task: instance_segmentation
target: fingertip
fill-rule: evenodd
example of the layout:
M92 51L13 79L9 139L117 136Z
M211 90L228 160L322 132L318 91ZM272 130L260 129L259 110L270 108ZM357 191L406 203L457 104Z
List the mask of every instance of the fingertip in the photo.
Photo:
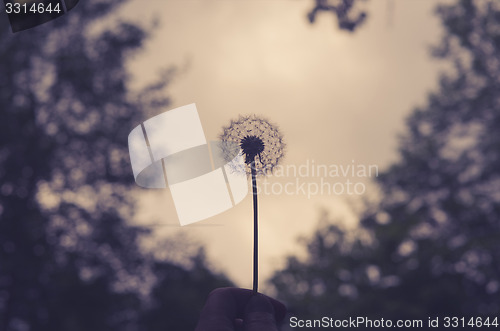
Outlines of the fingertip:
M244 329L246 331L273 331L277 330L277 326L275 317L275 313L273 305L269 299L265 296L261 294L256 294L251 297L245 308Z
M274 316L277 323L281 324L285 318L287 310L285 305L281 302L277 300L260 293L256 294L253 294L247 303L246 310L253 310L255 311L272 313Z
M273 306L270 301L265 295L259 293L252 296L246 306L246 313L259 312L264 312L274 314L274 310Z
M274 310L274 314L277 322L279 324L281 324L285 318L287 311L287 309L285 305L279 301L275 300L272 300L271 302L273 306Z

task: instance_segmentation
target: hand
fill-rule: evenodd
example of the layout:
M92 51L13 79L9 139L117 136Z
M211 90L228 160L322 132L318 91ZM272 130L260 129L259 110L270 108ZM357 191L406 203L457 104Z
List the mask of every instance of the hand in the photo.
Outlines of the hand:
M264 295L259 293L255 295L251 290L236 288L220 288L211 292L203 309L197 326L195 331L279 331L278 326L283 320L285 316L286 310L285 306L280 302Z

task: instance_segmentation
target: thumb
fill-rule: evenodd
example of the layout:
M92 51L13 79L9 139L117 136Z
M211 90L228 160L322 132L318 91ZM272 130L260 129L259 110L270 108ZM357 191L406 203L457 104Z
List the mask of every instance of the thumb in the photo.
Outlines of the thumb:
M274 310L273 306L267 297L261 294L256 294L251 297L245 308L244 316L243 321L244 331L278 331L278 330L274 314Z

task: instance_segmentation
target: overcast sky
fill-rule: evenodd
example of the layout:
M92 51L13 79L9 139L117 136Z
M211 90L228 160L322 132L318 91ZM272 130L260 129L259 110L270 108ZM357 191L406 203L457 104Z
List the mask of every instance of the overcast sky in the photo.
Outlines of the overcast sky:
M224 126L240 114L264 115L280 127L288 146L283 166L318 165L341 168L377 166L380 172L397 159L397 135L404 132L404 119L415 106L424 104L426 95L437 86L437 75L443 65L430 58L429 46L438 42L442 30L433 10L437 2L433 0L417 0L391 1L394 9L390 11L391 0L368 0L365 5L370 17L355 34L337 30L333 14L319 14L314 25L308 23L306 15L314 3L309 0L168 0L145 1L133 0L122 9L123 16L152 22L156 16L162 22L143 52L130 63L136 87L154 78L158 69L172 65L186 66L186 70L176 78L168 90L173 102L166 110L196 102L207 140L215 140ZM138 194L142 202L139 214L134 221L143 224L161 224L155 227L159 236L174 236L183 233L205 244L211 261L241 287L251 287L252 263L252 216L251 195L231 210L191 226L180 228L169 190L140 190ZM347 194L347 180L358 184L358 191L370 178L352 175L323 178L331 187L336 183L345 189L343 194L324 194L298 191L293 194L261 194L260 198L261 279L268 277L283 261L285 254L299 252L296 237L312 233L322 208L352 224L357 219L348 206L369 195L369 185L364 194ZM298 183L293 175L267 178L268 183ZM299 178L302 184L320 183L321 177L309 175Z

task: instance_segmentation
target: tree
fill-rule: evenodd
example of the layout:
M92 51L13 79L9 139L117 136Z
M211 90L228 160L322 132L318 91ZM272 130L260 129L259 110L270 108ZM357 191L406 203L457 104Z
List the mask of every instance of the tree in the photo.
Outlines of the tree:
M198 248L197 253L191 257L190 262L188 266L181 266L158 261L154 263L152 270L156 277L157 281L151 292L147 308L141 316L141 330L155 331L174 330L194 330L197 324L199 315L204 305L208 292L216 288L232 286L232 284L224 275L220 274L214 273L207 262L204 249Z
M157 112L168 103L168 99L156 97L168 83L168 73L138 94L131 93L128 86L129 78L125 69L127 59L140 49L149 32L143 27L125 21L112 25L105 19L124 1L112 0L87 0L81 2L71 13L39 27L16 34L11 33L6 21L1 22L0 35L0 163L0 330L139 330L149 309L144 298L152 290L162 290L162 283L156 283L156 278L178 288L197 292L189 298L195 307L206 298L212 284L230 284L225 278L210 272L201 258L192 269L157 259L140 251L139 239L149 233L146 229L130 226L126 222L134 213L133 181L127 147L127 136L131 129L141 122L145 111ZM170 278L165 273L166 269L187 273L205 270L206 279L190 284L181 279ZM165 318L174 320L189 317L194 320L199 312L187 307L173 315L168 306L156 305L154 309L163 309Z
M286 268L275 274L272 281L278 292L298 310L314 317L335 314L338 318L359 315L389 318L426 318L430 316L492 316L500 309L497 298L500 286L500 200L497 193L500 173L500 134L496 129L500 122L498 97L500 70L500 7L497 1L460 0L451 5L440 5L437 10L446 31L444 39L434 51L434 55L454 64L454 72L441 75L439 91L430 95L426 105L413 111L407 122L407 133L400 139L399 160L377 179L382 192L382 201L378 206L368 208L362 216L359 229L353 234L328 223L319 228L308 244L309 257L304 262L291 257Z
M351 32L355 31L365 20L367 16L367 13L359 8L360 0L314 0L314 6L307 16L310 23L314 23L319 12L329 12L337 18L338 28L344 30Z

